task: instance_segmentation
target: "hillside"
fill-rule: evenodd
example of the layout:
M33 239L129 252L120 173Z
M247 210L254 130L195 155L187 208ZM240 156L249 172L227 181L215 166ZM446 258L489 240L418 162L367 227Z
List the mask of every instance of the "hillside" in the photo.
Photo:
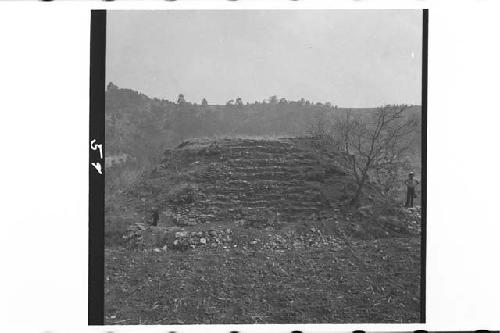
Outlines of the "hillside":
M307 101L294 101L278 100L239 105L198 105L187 102L179 104L170 101L153 98L129 89L121 89L110 83L106 92L106 193L112 194L136 181L139 174L159 163L163 150L173 148L188 139L205 137L210 138L256 136L289 137L304 136L318 120L326 123L335 117L347 109L328 104L314 103ZM415 138L415 164L419 166L420 148L420 133ZM419 106L412 106L410 113L420 118L421 110ZM353 109L356 114L368 114L374 109Z
M397 204L388 208L374 185L367 186L365 206L352 210L344 201L352 192L352 181L335 162L336 155L317 154L310 140L295 138L202 140L190 140L164 152L160 162L107 204L106 221L106 323L141 323L154 324L185 323L227 323L418 322L420 274L420 209L402 209ZM153 206L160 210L159 226L148 227ZM132 310L141 308L141 313Z

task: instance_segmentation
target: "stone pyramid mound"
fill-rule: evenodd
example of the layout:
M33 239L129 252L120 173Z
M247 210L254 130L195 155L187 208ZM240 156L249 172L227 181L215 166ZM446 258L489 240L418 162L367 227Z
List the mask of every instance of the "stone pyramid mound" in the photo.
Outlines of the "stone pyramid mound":
M282 222L318 216L330 206L319 186L327 178L330 182L336 178L344 180L346 176L339 167L325 156L316 154L306 147L304 139L292 138L271 140L241 139L226 139L213 141L199 140L185 142L175 149L166 151L160 165L135 191L146 201L157 207L166 215L172 215L177 225L191 225L195 224L244 220L256 227L271 219L278 219ZM141 209L140 203L137 208Z

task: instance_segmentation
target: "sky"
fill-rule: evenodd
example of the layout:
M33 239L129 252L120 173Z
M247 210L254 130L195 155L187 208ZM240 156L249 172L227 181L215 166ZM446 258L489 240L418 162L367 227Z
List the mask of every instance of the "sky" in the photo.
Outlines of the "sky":
M192 11L108 11L107 23L106 80L122 88L134 89L149 96L176 101L179 93L183 93L187 101L201 103L202 98L206 98L209 104L223 104L240 96L244 102L262 101L273 95L291 100L305 99L314 102L330 102L341 107L372 107L390 104L421 104L422 12L418 10L233 10L218 11L196 10Z

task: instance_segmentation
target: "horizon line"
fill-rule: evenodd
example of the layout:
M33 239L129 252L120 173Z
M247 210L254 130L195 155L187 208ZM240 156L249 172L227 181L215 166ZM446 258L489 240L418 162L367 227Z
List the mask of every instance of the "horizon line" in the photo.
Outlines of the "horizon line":
M320 102L318 101L314 102L307 99L303 98L306 102L308 101L310 106L327 106L326 103L331 103L330 107L334 109L375 109L390 106L422 107L422 104L389 104L376 106L358 107L349 107L336 105L331 102ZM108 93L110 84L112 84L116 89L133 91L150 99L156 99L162 101L166 101L176 105L180 105L176 102L168 99L167 98L153 97L147 94L131 88L120 87L111 81L109 81L106 85L105 93ZM276 95L272 95L260 101L246 102L241 106L260 104L270 104L269 102L261 103L265 100L267 101L271 96L276 96L279 102L280 96ZM222 107L229 106L238 106L235 104L207 104L206 106ZM195 102L186 101L187 105L192 106L203 106L201 103ZM288 102L292 102L296 103L301 100L291 100L284 98ZM235 101L235 98L227 100L230 101ZM321 105L317 105L317 103L321 103Z

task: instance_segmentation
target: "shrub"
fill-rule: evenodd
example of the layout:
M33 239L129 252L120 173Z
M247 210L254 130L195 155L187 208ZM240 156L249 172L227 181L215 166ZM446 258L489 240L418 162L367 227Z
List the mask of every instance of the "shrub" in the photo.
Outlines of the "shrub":
M172 187L168 193L168 199L171 203L176 204L188 204L194 202L198 198L199 194L197 186L187 183L182 183Z

